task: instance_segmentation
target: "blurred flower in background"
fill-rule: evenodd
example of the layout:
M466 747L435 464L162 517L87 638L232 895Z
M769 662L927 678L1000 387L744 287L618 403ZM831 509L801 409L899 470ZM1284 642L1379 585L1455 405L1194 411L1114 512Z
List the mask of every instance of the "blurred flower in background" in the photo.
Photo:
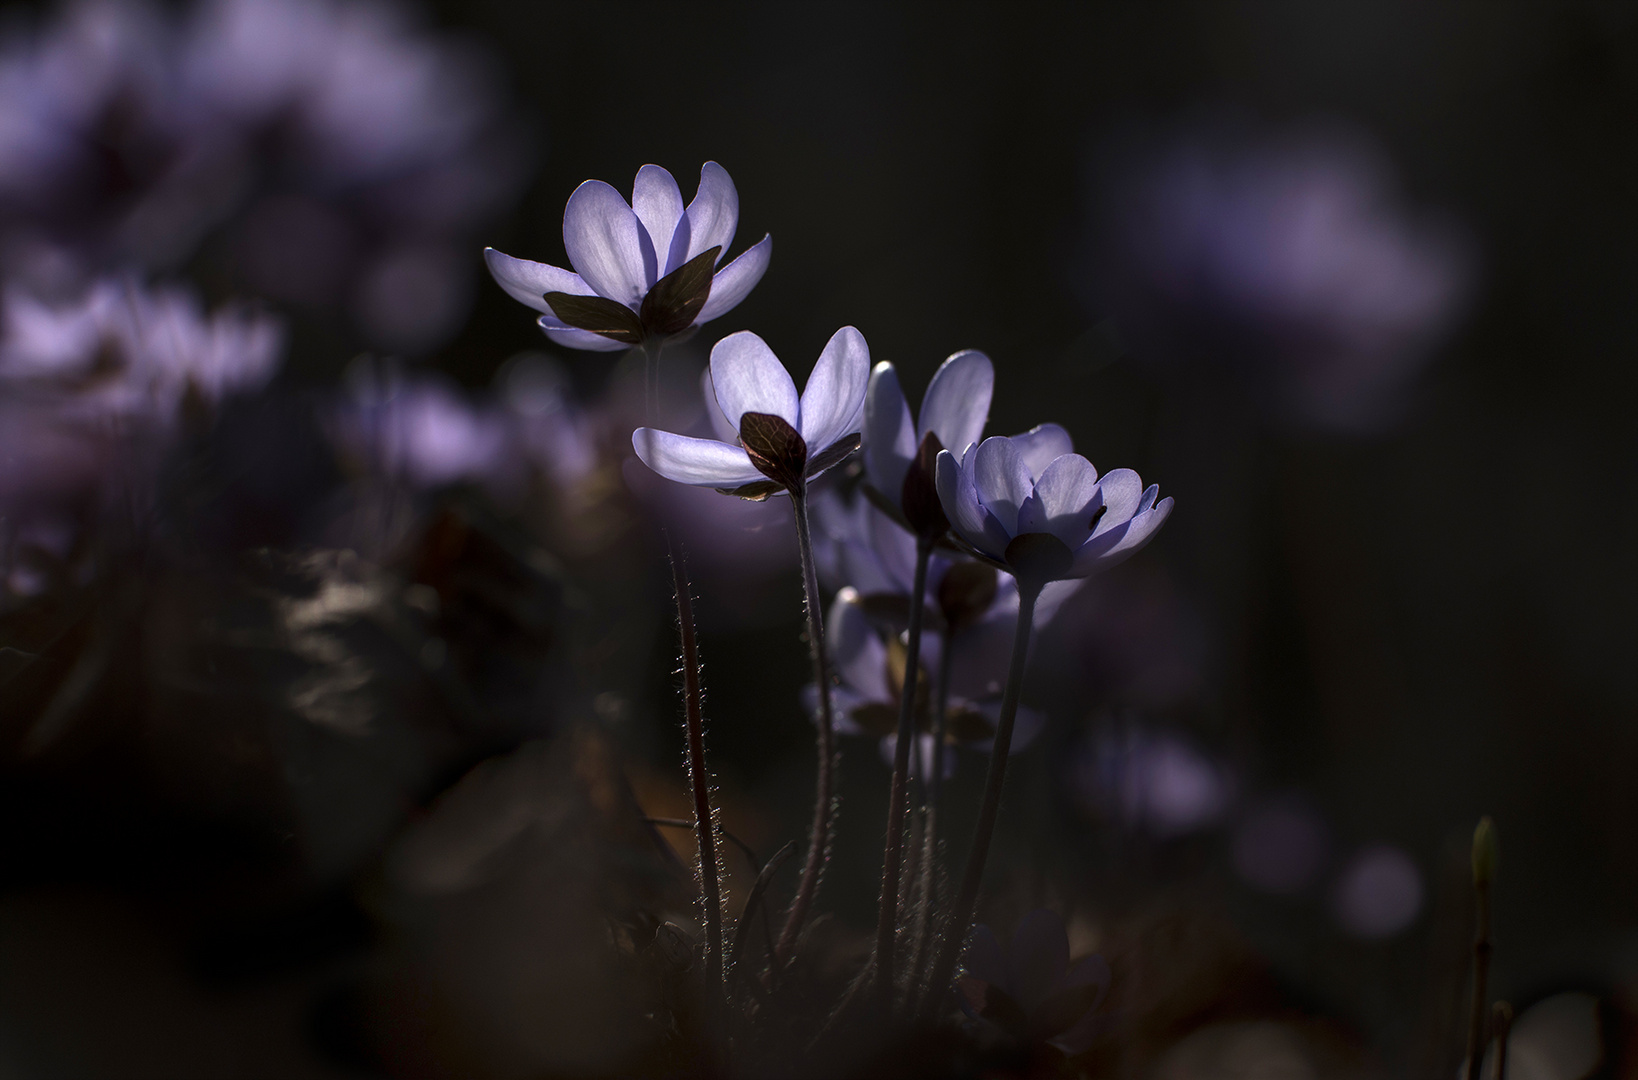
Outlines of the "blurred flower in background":
M428 36L396 5L348 0L203 0L180 14L144 3L84 0L0 44L0 251L11 277L50 291L73 290L107 269L175 270L199 258L213 277L328 318L344 318L366 343L415 354L439 346L458 328L470 304L475 264L469 253L475 227L504 208L522 186L528 155L516 121L506 113L481 52L468 43Z
M1375 146L1359 135L1321 128L1268 131L1219 120L1181 124L1103 146L1092 188L1090 298L1099 315L1112 318L1122 347L1154 367L1234 384L1277 420L1301 427L1357 432L1378 428L1398 414L1418 374L1462 315L1474 277L1472 253L1448 220L1404 205L1390 164Z
M1168 839L1218 825L1231 803L1234 789L1227 768L1206 754L1192 740L1178 733L1127 722L1087 738L1070 754L1068 770L1072 795L1084 808L1119 821L1126 828L1145 831Z

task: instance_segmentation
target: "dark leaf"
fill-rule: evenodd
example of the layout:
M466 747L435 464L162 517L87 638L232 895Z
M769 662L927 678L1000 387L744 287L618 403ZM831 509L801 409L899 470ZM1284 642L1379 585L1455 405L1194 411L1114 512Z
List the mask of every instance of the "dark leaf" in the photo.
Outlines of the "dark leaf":
M569 326L601 335L628 345L641 345L645 335L643 324L638 315L625 306L614 301L599 296L582 296L553 291L542 294L557 318Z
M946 737L951 741L959 743L970 743L993 739L995 735L995 726L989 718L978 712L962 708L950 708L946 714Z
M740 420L740 440L756 468L765 475L788 490L801 491L804 483L804 467L807 462L807 447L800 434L786 420L776 415L747 411Z
M862 437L858 432L843 438L813 457L808 463L806 475L810 478L814 477L840 463L860 447Z
M855 708L851 714L851 719L869 734L880 737L893 734L897 731L898 711L897 707L879 702L869 702Z
M670 335L682 331L692 324L707 301L711 290L717 256L722 250L719 245L708 249L657 281L644 298L640 312L640 324L650 333Z
M928 431L907 471L902 488L901 499L904 516L918 535L936 537L946 532L950 527L938 494L935 481L937 456L944 449L935 433Z

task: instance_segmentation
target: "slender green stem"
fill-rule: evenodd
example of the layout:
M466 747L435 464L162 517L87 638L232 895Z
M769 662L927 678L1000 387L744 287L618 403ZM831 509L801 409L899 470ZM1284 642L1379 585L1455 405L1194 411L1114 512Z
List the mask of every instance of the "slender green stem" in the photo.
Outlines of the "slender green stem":
M925 590L932 545L928 538L919 538L910 601L905 663L888 808L876 948L877 994L884 1013L891 1009L894 989L899 890L904 838L904 824L908 771L913 744L918 741L915 713L920 667L920 656Z
M928 1010L935 1010L942 1004L950 986L955 967L966 941L999 808L1032 629L1034 607L1040 591L1039 585L1027 588L1019 581L1019 610L1007 680L979 816L958 896L947 923L947 933L932 974L925 1004Z
M1488 973L1492 951L1491 926L1490 883L1483 881L1476 884L1476 924L1473 948L1473 975L1472 998L1468 1034L1466 1080L1477 1080L1480 1074L1481 1060L1486 1046L1487 1023L1490 1013L1487 991Z
M943 776L943 765L947 733L948 703L951 672L951 635L947 625L940 634L941 643L933 717L932 736L934 755L931 767L923 778L925 801L923 817L923 849L918 890L919 924L910 985L914 994L921 985L931 954L931 947L936 920L940 874L938 852L938 815Z
M834 811L833 800L835 764L834 729L828 656L825 648L824 623L812 543L805 489L791 491L804 583L805 604L810 650L820 706L817 741L818 767L814 810L806 860L799 884L774 950L776 965L783 965L790 959L819 888L830 850Z
M710 779L704 746L702 698L698 645L692 609L691 591L681 555L673 548L670 553L681 641L688 771L694 800L694 826L697 840L700 901L706 936L705 968L713 1004L721 998L723 970L721 886L714 814L710 799Z

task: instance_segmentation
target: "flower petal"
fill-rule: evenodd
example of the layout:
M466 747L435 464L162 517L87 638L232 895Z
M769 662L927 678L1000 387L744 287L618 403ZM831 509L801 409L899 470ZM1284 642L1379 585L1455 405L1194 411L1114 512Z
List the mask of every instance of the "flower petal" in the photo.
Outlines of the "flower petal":
M632 434L633 447L637 455L651 470L673 481L694 486L733 487L763 479L743 448L708 439L699 439L641 427Z
M794 383L783 365L759 336L749 331L741 331L721 339L712 350L709 367L714 394L725 416L737 432L744 413L755 412L776 415L799 430L799 400Z
M593 351L622 351L630 347L622 343L602 335L583 330L564 327L551 316L543 316L536 322L550 340L565 347Z
M674 250L673 241L679 222L683 219L684 207L680 190L673 176L663 167L650 164L643 166L636 175L632 193L631 207L647 233L661 266L657 273L662 275L676 269L681 263L671 264L672 256L686 253L687 239L683 239L680 251Z
M866 474L873 487L896 505L899 501L906 473L917 449L915 427L893 365L884 361L875 365L870 377L866 397L864 431L864 458Z
M656 254L638 217L613 187L595 179L582 183L571 196L566 207L563 227L565 246L572 266L596 294L635 308L657 276Z
M491 248L484 248L484 255L486 264L493 278L508 295L535 310L550 315L552 311L543 298L546 292L555 291L576 295L595 295L594 291L577 274L548 264L515 258Z
M1037 480L1031 508L1034 512L1026 525L1022 512L1020 516L1020 531L1044 531L1056 536L1073 551L1091 535L1093 506L1099 492L1098 474L1089 461L1077 454L1065 454L1053 460Z
M972 477L981 501L1010 537L1018 536L1018 515L1020 506L1033 490L1032 475L1021 449L1013 440L1003 437L992 437L980 443L973 459Z
M720 441L732 445L736 444L738 439L738 429L729 422L716 399L712 385L710 368L701 370L701 389L704 401L704 406L713 436Z
M1143 496L1143 486L1138 474L1130 469L1114 469L1104 476L1098 484L1105 509L1093 534L1098 535L1130 519L1138 512Z
M923 398L917 430L917 445L929 430L936 434L942 446L959 455L967 446L981 439L991 403L994 379L993 365L984 353L974 350L963 350L948 357L935 373Z
M1055 457L1073 452L1072 440L1065 429L1054 423L1046 423L1031 429L1027 432L1012 437L1024 459L1032 478L1040 476Z
M1009 535L982 503L970 471L964 468L948 450L940 452L936 461L935 481L943 508L954 529L979 551L996 559L1001 558L1010 539Z
M712 280L711 292L695 321L699 323L707 322L727 312L739 304L759 282L767 269L771 258L771 235L765 235L763 239L717 271Z
M801 397L799 430L809 448L810 455L819 453L844 436L858 431L861 424L870 369L869 351L863 335L853 326L844 326L835 333L826 345L811 372Z
M1170 514L1174 500L1168 496L1152 508L1142 511L1126 522L1118 524L1108 531L1097 533L1076 551L1071 576L1082 577L1111 567L1133 554L1148 542Z
M687 207L690 235L686 258L692 258L714 246L721 246L718 261L731 244L737 228L739 208L737 191L725 168L710 160L702 167L700 181L695 198Z

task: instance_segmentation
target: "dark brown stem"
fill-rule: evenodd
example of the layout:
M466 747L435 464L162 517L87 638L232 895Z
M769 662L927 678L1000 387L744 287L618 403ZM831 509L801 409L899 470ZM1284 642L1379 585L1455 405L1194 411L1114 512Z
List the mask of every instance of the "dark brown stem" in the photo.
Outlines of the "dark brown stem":
M798 887L775 947L775 965L783 965L789 961L818 891L829 854L833 824L833 794L835 765L834 730L828 657L826 653L822 610L804 488L791 493L803 573L805 603L810 650L820 706L817 741L818 767L814 809L807 856Z
M1019 609L1010 664L979 817L957 899L947 923L947 932L930 980L925 1006L930 1011L940 1008L950 987L956 963L964 947L982 879L999 807L1032 628L1034 608L1040 592L1039 586L1027 587L1019 581Z
M1466 1080L1479 1080L1482 1055L1486 1045L1487 1021L1489 1014L1487 995L1488 972L1492 951L1491 930L1490 885L1486 882L1479 882L1475 887L1477 917L1473 949L1473 985L1467 1048Z
M694 827L697 841L700 902L706 935L705 966L713 1002L721 998L723 973L722 914L715 821L710 799L710 779L704 747L702 693L697 639L692 610L692 597L682 556L673 548L670 553L681 639L683 687L688 772L694 801Z
M900 877L903 853L904 821L910 754L918 736L915 723L915 701L919 686L920 657L925 589L932 545L930 540L921 537L918 543L910 602L905 664L888 809L877 934L877 995L884 1014L891 1009L895 977L895 961Z

